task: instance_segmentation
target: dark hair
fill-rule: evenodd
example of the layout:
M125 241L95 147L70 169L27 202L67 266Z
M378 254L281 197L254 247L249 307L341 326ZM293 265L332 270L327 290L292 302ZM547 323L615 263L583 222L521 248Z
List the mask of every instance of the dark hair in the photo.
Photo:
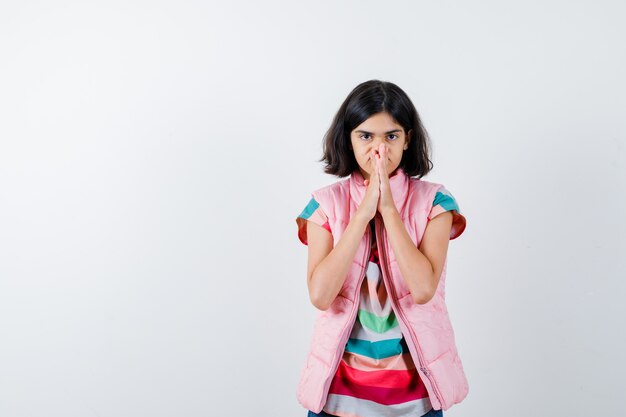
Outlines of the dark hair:
M323 144L323 155L319 162L325 162L324 172L340 177L346 177L359 167L351 147L350 132L374 114L381 112L388 112L397 123L403 127L405 135L412 130L408 148L403 154L399 167L403 169L408 176L416 176L420 178L428 173L433 167L430 157L430 140L427 132L422 124L417 110L405 92L394 83L377 80L370 80L360 84L353 89L341 105L324 137Z

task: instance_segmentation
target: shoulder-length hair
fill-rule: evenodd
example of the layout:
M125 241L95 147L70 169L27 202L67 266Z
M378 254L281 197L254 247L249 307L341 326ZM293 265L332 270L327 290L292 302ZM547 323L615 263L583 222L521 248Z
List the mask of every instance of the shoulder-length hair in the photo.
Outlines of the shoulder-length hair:
M430 157L430 140L427 132L423 126L416 108L405 92L394 83L382 81L374 79L361 83L352 90L341 105L323 139L323 157L317 161L325 163L324 172L340 177L345 177L351 174L359 167L351 147L350 133L359 125L374 114L381 112L388 112L393 118L404 130L405 136L410 129L412 133L407 149L404 153L399 165L408 176L416 176L420 178L427 174L433 167Z

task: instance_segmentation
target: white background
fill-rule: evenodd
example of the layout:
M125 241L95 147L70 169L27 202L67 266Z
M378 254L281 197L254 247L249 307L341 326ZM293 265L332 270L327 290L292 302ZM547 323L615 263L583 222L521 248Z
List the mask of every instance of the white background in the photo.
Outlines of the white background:
M443 414L453 417L623 415L624 325L626 206L626 7L622 1L400 1L240 2L2 1L0 9L0 416L9 417L305 416L307 411L296 402L295 389L308 346L315 312L306 290L306 248L297 240L295 218L307 204L311 191L338 179L324 174L320 163L322 136L343 99L358 83L375 78L397 83L413 100L432 139L434 170L424 179L444 184L455 196L468 223L464 234L449 245L447 303L470 388L469 397Z

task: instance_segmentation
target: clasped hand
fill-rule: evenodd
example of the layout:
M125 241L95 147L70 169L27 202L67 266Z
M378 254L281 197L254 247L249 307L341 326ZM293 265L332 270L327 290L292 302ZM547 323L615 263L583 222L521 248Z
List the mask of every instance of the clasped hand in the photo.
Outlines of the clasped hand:
M374 217L377 211L383 214L387 211L395 209L395 204L392 196L387 169L388 162L386 146L381 143L378 148L373 149L370 156L373 163L374 169L370 176L369 180L365 179L364 183L367 187L364 199L360 208L364 213L368 220Z

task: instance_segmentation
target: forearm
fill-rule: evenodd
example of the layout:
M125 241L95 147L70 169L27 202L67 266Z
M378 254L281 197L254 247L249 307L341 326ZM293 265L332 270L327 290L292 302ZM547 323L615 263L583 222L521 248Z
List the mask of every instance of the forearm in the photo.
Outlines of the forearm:
M395 207L381 213L382 215L389 243L394 254L400 271L416 303L420 304L429 299L434 290L432 287L434 273L430 262L426 256L416 247L408 233L396 208Z
M326 310L334 300L339 293L344 283L357 250L363 236L369 221L355 214L351 219L342 236L335 246L322 262L321 261L315 269L309 282L309 291L313 302L316 307L322 310Z

